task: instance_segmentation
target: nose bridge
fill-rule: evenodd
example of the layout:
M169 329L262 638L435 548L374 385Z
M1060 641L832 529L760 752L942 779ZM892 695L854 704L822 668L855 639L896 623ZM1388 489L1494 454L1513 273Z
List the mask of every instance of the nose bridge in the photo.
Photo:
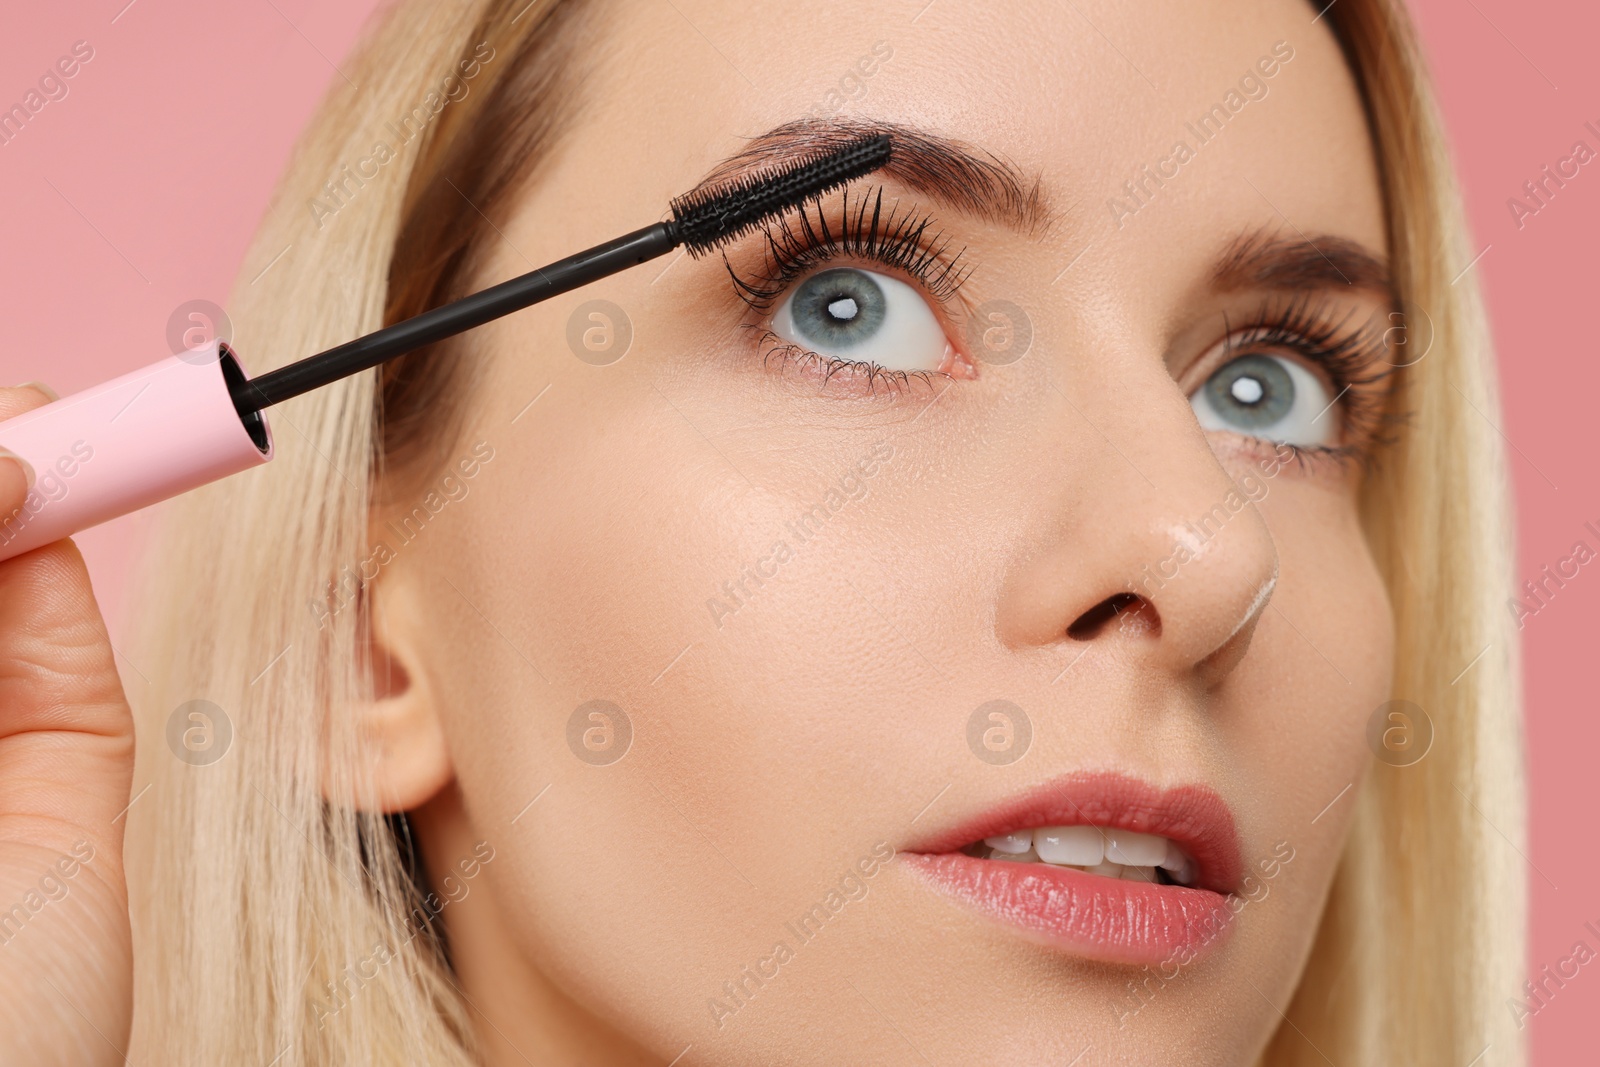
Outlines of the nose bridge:
M1270 476L1257 467L1238 469L1238 481L1217 457L1159 357L1142 356L1136 360L1115 360L1115 373L1093 374L1094 381L1053 391L1063 431L1042 436L1065 446L1067 453L1050 462L1049 491L1039 496L1027 537L1004 581L997 616L1003 642L1015 646L1074 640L1143 642L1145 653L1176 673L1196 669L1232 642L1244 642L1274 588L1278 566L1276 548L1256 502L1266 496ZM1137 597L1143 626L1073 626L1108 605L1128 605Z

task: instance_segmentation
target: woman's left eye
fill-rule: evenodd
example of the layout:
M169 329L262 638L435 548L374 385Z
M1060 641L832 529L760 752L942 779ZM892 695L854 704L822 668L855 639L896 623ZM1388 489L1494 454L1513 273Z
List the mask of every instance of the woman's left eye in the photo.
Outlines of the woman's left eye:
M1293 358L1252 353L1236 358L1215 371L1191 396L1191 405L1203 429L1230 431L1302 448L1337 445L1340 429L1339 413L1332 411L1334 399L1318 377Z
M940 324L924 298L913 287L893 277L859 268L846 267L823 270L796 284L773 315L771 331L779 337L825 357L874 364L886 370L938 372L952 349Z

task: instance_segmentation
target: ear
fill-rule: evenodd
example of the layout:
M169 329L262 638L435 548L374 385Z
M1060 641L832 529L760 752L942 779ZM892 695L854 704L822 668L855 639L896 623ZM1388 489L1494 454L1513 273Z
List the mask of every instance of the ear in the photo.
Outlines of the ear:
M359 606L366 645L364 654L372 682L371 698L346 710L355 718L355 743L331 758L359 760L358 766L329 766L322 791L331 802L377 807L384 814L413 810L432 798L454 779L454 770L421 650L427 646L425 616L416 574L403 566L385 568L363 591ZM348 795L351 788L362 788L361 797Z

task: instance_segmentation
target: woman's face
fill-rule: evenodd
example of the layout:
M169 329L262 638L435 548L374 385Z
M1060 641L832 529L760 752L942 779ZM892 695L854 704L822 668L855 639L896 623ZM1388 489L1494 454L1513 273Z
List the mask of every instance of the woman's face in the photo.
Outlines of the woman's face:
M897 124L897 164L720 257L662 259L493 324L474 338L477 375L459 455L374 531L394 552L375 588L381 633L410 672L410 696L438 720L452 781L415 814L452 942L453 958L494 1063L582 1048L687 1063L1245 1063L1280 1025L1317 928L1367 759L1366 721L1390 690L1389 606L1359 523L1360 466L1384 400L1385 218L1361 104L1326 20L1300 0L1072 4L617 2L605 9L605 47L578 60L588 75L577 122L507 220L482 284L510 276L659 219L668 200L747 147L778 163L809 144L794 122ZM410 539L396 517L429 501Z

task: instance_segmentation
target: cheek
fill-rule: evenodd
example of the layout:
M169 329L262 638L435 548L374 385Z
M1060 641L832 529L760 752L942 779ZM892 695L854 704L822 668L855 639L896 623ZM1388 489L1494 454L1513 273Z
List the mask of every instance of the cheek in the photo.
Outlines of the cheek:
M674 393L678 406L616 374L594 400L606 413L601 421L573 383L557 404L554 390L477 477L451 523L426 547L439 607L436 689L447 696L447 740L472 820L497 849L486 875L519 944L566 985L599 1002L636 1002L640 929L664 941L681 979L662 992L664 1017L699 1018L707 997L745 957L750 930L782 937L778 915L801 912L815 892L858 859L872 827L854 775L862 756L860 726L841 710L863 702L852 686L892 692L904 662L864 663L859 642L886 641L869 605L855 601L837 569L870 501L842 492L818 539L807 546L790 525L832 482L731 441L697 394ZM631 738L613 763L585 743L605 729ZM579 708L598 699L617 705L612 722L570 722ZM829 474L860 473L851 453ZM851 672L828 671L829 662L853 664ZM887 470L867 480L875 493ZM514 395L536 394L537 381Z
M1239 829L1247 851L1245 862L1259 873L1262 861L1277 873L1265 880L1267 896L1243 909L1235 946L1251 967L1277 968L1289 982L1310 951L1320 912L1338 867L1372 757L1365 738L1369 718L1390 697L1394 640L1388 597L1363 537L1354 496L1324 479L1303 477L1290 468L1273 479L1270 494L1261 505L1280 558L1279 582L1245 658L1224 686L1218 723L1225 734Z
M1353 495L1287 472L1280 475L1262 507L1281 559L1279 583L1248 654L1235 679L1241 724L1234 741L1241 756L1239 772L1252 782L1248 794L1257 797L1255 841L1287 840L1297 849L1297 877L1285 884L1285 897L1313 908L1335 867L1364 774L1372 761L1366 736L1369 718L1390 698L1393 674L1394 632L1388 595L1365 541Z
M1251 649L1249 678L1265 698L1245 700L1272 723L1262 722L1254 735L1271 752L1273 772L1288 782L1300 779L1341 788L1362 771L1367 755L1365 729L1368 717L1390 696L1395 638L1388 595L1364 538L1353 493L1289 470L1278 475L1270 495L1261 505L1280 558L1279 582Z

